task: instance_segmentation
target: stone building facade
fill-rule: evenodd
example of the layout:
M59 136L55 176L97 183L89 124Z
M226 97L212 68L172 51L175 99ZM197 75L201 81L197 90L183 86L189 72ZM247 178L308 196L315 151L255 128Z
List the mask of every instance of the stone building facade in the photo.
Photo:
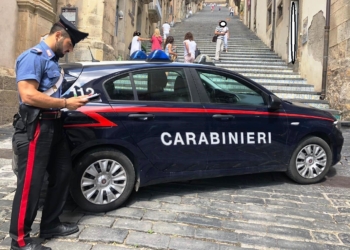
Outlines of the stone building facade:
M299 72L301 76L307 79L308 83L314 85L316 91L321 93L322 87L324 64L323 66L325 36L326 14L327 0L312 1L304 0L246 0L245 4L243 20L244 24L254 31L261 40L293 67L295 71ZM326 99L330 102L332 108L343 111L342 119L349 119L350 97L350 85L349 81L350 71L348 70L350 59L350 40L350 0L331 0L328 67Z
M302 0L298 1L284 0L251 0L245 2L245 8L244 23L262 39L262 41L275 51L284 60L290 63L294 62L293 66L304 78L308 79L309 83L314 85L316 91L320 92L322 87L323 51L324 32L326 7L326 0L312 1ZM292 43L296 45L295 52L295 58L292 54ZM295 19L291 23L291 12L296 12ZM290 41L294 32L294 37L293 42Z
M331 3L330 36L328 70L327 93L327 97L332 107L343 112L342 116L344 120L350 121L350 0L333 0Z
M96 60L123 60L128 58L129 51L127 48L132 39L132 35L135 30L141 31L143 37L151 37L156 27L160 27L166 20L173 25L183 20L190 9L195 13L202 8L202 0L106 0L102 1L92 0L12 0L0 2L0 15L5 22L0 22L0 31L4 38L0 43L3 50L0 60L0 105L3 109L0 113L0 125L11 123L13 114L18 110L18 99L16 87L14 68L15 61L18 55L37 44L44 35L48 33L53 23L57 21L62 11L70 10L77 15L69 15L74 17L78 29L89 33L89 37L76 45L73 53L69 53L65 58L61 59L62 62L92 61L91 53Z

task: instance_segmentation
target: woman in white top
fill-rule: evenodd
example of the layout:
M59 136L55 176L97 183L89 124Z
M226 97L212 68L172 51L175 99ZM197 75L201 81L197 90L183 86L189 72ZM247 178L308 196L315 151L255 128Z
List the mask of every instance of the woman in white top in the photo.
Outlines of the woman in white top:
M141 33L142 32L136 31L133 34L133 38L131 43L130 56L136 51L141 50L141 41L149 41L152 39L146 38L142 38L140 37Z
M191 32L187 32L185 35L184 40L184 62L187 63L191 63L195 60L195 56L196 44L194 40L193 42L193 36Z

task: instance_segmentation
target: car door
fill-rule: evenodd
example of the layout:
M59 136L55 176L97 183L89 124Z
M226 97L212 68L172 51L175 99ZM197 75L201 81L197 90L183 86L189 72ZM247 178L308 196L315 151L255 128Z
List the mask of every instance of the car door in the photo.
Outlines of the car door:
M111 94L111 104L113 108L118 114L119 118L128 130L135 143L147 157L159 172L155 173L151 171L147 173L147 178L156 178L160 171L169 173L167 174L201 170L207 168L206 151L205 145L198 145L196 140L205 129L207 116L205 110L199 101L198 95L194 86L189 85L189 80L190 76L184 68L152 68L132 72L127 75L117 77L109 80L105 84ZM120 99L128 99L121 102Z
M283 168L286 161L286 148L288 123L284 110L270 111L267 105L268 94L265 93L255 85L242 77L222 71L218 71L198 69L193 73L202 89L201 96L204 103L210 123L210 132L208 135L210 142L208 146L208 167L211 169L235 169L235 171L246 172L255 171L267 171L270 169Z

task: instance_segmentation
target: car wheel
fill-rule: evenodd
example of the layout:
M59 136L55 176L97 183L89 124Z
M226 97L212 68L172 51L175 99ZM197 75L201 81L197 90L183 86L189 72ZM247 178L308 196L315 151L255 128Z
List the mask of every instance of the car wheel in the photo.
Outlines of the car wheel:
M92 212L105 212L116 209L125 202L132 192L135 181L135 171L132 162L122 152L112 149L105 148L91 151L82 156L76 163L73 170L73 175L71 183L71 194L76 203L84 210Z
M332 160L332 153L329 146L325 141L320 138L316 137L308 137L301 141L295 150L292 155L287 173L288 176L295 181L302 184L309 184L318 182L323 179L329 170Z

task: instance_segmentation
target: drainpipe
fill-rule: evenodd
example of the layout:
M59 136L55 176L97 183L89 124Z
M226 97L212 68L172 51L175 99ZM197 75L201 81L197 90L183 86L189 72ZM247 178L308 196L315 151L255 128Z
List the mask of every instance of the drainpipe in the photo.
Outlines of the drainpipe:
M273 0L273 4L272 9L273 13L272 28L272 32L271 47L271 51L274 51L274 44L275 28L275 12L276 0Z
M328 63L329 44L329 40L330 20L330 14L331 0L327 0L326 11L326 21L324 33L324 44L323 63L322 82L322 89L320 99L323 100L326 98L327 79Z

